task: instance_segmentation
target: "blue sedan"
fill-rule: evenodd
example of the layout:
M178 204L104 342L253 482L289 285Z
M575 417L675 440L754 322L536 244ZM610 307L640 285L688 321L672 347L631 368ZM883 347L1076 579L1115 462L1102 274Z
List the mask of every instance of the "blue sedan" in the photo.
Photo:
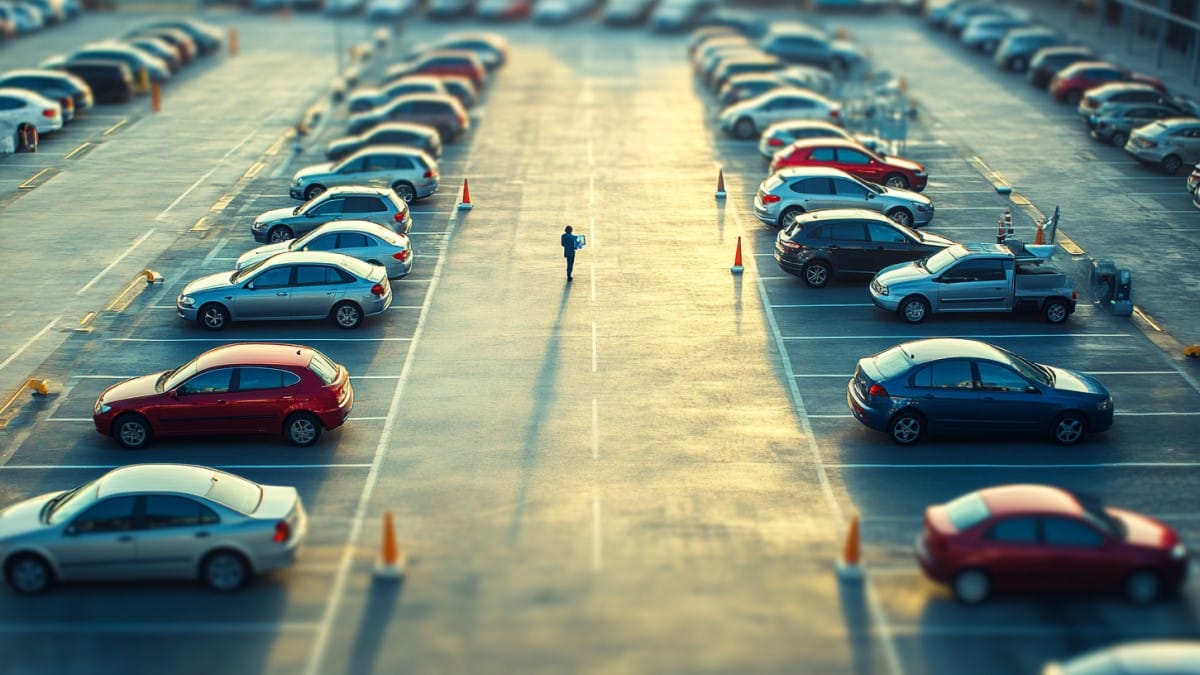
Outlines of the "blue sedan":
M928 432L1019 433L1047 434L1057 443L1070 446L1079 442L1085 433L1109 430L1113 421L1113 402L1108 390L1095 379L1081 372L1035 363L1006 350L981 341L949 338L934 338L903 343L872 356L860 359L847 388L847 401L853 415L867 427L886 432L897 445L913 445Z

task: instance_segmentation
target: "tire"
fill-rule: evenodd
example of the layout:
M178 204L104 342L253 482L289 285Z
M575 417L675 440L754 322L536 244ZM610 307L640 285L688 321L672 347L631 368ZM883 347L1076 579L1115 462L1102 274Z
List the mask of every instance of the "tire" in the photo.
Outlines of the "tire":
M903 208L895 208L888 212L886 215L896 222L907 227L912 227L913 219L911 212Z
M1053 440L1059 445L1070 446L1078 444L1086 433L1087 427L1086 419L1079 412L1064 412L1056 417L1051 426L1050 432Z
M289 416L284 422L283 434L287 442L297 447L308 447L316 443L322 432L322 425L320 421L315 415L305 412L297 412Z
M1134 572L1126 579L1123 589L1123 593L1127 601L1131 604L1141 606L1149 604L1160 597L1163 591L1161 581L1156 573L1150 570L1142 569Z
M288 227L283 225L277 225L270 228L268 235L268 241L271 243L276 243L293 239L294 235L293 231Z
M821 288L827 285L832 275L832 270L830 265L824 261L813 261L804 265L802 269L802 277L808 287L813 288Z
M990 579L984 571L977 569L971 568L957 572L952 581L952 592L957 601L966 605L977 605L986 600L990 592Z
M15 148L17 152L26 153L37 153L39 142L39 136L36 127L25 123L19 126L16 133L15 144Z
M734 126L734 133L738 138L745 139L749 139L754 137L756 133L756 127L754 122L750 118L744 117L738 120Z
M898 308L898 313L900 317L908 323L917 324L925 320L930 312L930 307L928 301L924 298L920 296L911 296L904 299L900 304Z
M909 189L910 183L906 177L898 173L894 173L886 176L883 182L884 186L907 190Z
M887 431L890 438L896 445L908 446L916 444L924 435L925 427L925 420L921 414L912 409L906 409L897 413L889 422Z
M1065 103L1074 107L1078 105L1082 97L1082 92L1078 90L1070 90L1065 94L1064 99Z
M1128 140L1128 136L1125 132L1117 131L1110 137L1110 142L1114 147L1123 148Z
M228 325L230 318L228 310L220 304L214 303L210 303L201 307L198 316L198 320L205 329L213 331L219 331L224 329Z
M806 212L801 207L789 207L783 211L778 222L781 229L785 229L793 224L796 218Z
M249 564L243 556L235 551L226 549L221 549L210 553L200 562L199 575L201 582L213 590L221 592L230 592L240 589L248 581L251 570Z
M305 201L309 201L318 196L327 190L324 186L318 184L314 184L305 189L304 196Z
M30 553L20 553L9 559L5 566L4 573L6 583L15 591L24 595L35 595L43 592L52 586L55 580L53 570L44 558L36 554Z
M1043 317L1048 323L1057 324L1064 322L1070 315L1070 310L1067 304L1064 300L1056 298L1048 299L1043 308Z
M1173 175L1178 172L1182 165L1181 159L1175 155L1169 155L1162 160L1161 166L1164 172L1168 174Z
M363 321L363 311L357 304L347 301L343 301L334 306L330 313L330 317L339 328L348 329L353 329L358 327Z
M149 445L153 437L153 432L148 422L143 416L136 414L125 414L116 419L111 430L111 434L115 441L124 448L134 450L142 449Z
M405 202L411 204L416 198L416 193L414 187L407 183L398 183L393 186L393 191Z

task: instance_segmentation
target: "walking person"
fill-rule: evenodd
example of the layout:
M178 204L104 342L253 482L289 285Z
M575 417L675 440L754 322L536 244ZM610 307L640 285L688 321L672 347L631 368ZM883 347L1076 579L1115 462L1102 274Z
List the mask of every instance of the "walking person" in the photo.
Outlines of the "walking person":
M568 225L561 237L561 244L563 248L566 261L566 266L567 280L572 281L574 276L572 276L576 250L576 237L572 234L573 228Z

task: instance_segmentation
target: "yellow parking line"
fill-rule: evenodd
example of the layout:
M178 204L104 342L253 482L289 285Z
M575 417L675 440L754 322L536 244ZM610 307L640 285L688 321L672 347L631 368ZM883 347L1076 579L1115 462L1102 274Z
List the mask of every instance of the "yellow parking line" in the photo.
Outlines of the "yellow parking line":
M190 229L189 231L194 233L207 231L210 227L206 224L207 216L203 216L198 219Z
M27 180L18 185L18 189L31 189L37 186L33 183L50 170L48 167L42 169Z
M1139 307L1135 305L1133 311L1138 317L1149 325L1158 332L1163 332L1163 329L1146 313Z
M90 142L83 142L77 146L71 151L65 155L64 159L70 159L77 154L83 151L92 145Z
M114 124L104 131L102 135L107 136L115 132L128 123L128 118L123 118Z
M1074 242L1068 236L1061 232L1056 232L1056 242L1071 255L1084 255L1085 251Z
M266 151L265 154L267 156L273 156L279 152L286 138L286 135L279 137Z
M266 166L264 162L257 162L247 170L243 176L243 179L251 179L258 175Z
M214 203L210 210L213 211L223 211L227 207L234 197L233 193L230 193L223 196Z

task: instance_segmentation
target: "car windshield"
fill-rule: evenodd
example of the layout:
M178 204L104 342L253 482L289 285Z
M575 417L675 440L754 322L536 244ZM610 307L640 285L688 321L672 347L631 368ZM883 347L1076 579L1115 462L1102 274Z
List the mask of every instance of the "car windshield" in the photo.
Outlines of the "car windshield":
M229 278L230 283L235 284L244 280L263 266L270 257L267 257L244 268L233 272Z
M957 531L961 532L971 528L990 517L991 513L984 499L977 493L970 493L947 503L945 507L948 518Z
M198 361L194 359L172 371L165 372L159 379L160 386L156 385L156 389L160 391L172 390L180 385L198 372Z
M42 520L53 525L70 519L93 502L97 491L96 478L75 488L62 493L53 498L43 507Z
M947 269L957 261L960 257L959 252L952 248L947 248L920 261L919 264L931 274L939 274Z
M890 379L896 377L906 371L911 366L911 354L906 353L902 345L898 345L876 355L873 359L875 366L878 370L882 379Z
M1123 521L1109 512L1098 498L1090 496L1074 495L1082 508L1084 519L1113 538L1120 539L1125 539L1129 530Z
M1008 364L1018 371L1022 376L1046 386L1052 386L1054 382L1053 371L1046 367L1028 360L1021 356L1006 350L1001 350L1008 358Z
M210 481L210 486L206 497L241 513L250 514L256 510L262 498L263 491L261 486L244 478L220 471L214 469Z
M331 360L322 353L313 350L311 358L308 367L326 385L332 384L336 380L338 373L338 366Z

